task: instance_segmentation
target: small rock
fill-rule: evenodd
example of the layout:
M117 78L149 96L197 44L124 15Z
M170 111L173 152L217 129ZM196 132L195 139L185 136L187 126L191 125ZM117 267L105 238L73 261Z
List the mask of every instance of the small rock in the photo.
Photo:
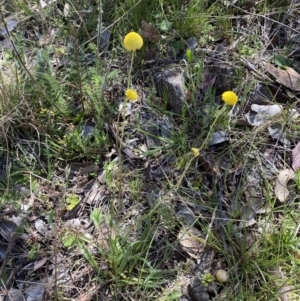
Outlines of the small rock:
M207 292L207 287L202 284L200 279L197 277L195 277L193 282L191 286L190 284L188 287L188 294L192 301L207 301L209 300L209 296Z
M198 42L196 37L191 37L189 38L185 41L188 48L192 50L193 50L198 46Z
M12 221L10 220L4 219L6 218L1 218L0 223L0 229L1 237L5 239L6 241L10 242L14 232L16 231L18 226Z
M195 37L191 37L186 40L185 39L185 43L187 47L187 49L189 49L193 54L195 50L198 45L198 42L196 38ZM182 58L186 60L187 60L187 57L186 52L185 52Z
M174 69L169 69L157 72L153 76L154 83L159 96L166 99L168 104L172 110L174 112L180 115L185 101L186 101L186 93L184 89L184 83L183 70L180 68L172 68Z
M213 281L213 282L210 283L207 288L207 291L210 295L215 296L216 296L218 291L219 287L217 283Z
M36 301L43 300L44 292L45 294L45 289L44 285L37 283L33 283L26 289L27 301Z
M100 36L99 45L100 51L104 51L108 49L109 45L110 38L111 36L111 32L109 30L105 29L104 29L100 32Z
M95 131L95 128L93 126L87 125L83 128L83 129L81 133L81 135L84 139L85 138L88 136L93 136Z
M227 132L222 130L218 131L213 133L211 138L208 144L210 146L218 144L229 140L229 136Z
M146 143L148 148L155 148L161 145L161 141L159 138L159 131L158 126L149 121L144 124L143 129L145 130L146 134Z

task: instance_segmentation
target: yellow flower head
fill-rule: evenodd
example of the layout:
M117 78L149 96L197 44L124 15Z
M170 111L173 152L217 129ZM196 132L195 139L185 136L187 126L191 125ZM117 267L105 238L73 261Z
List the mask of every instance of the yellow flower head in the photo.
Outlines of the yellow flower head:
M192 149L191 147L192 154L193 152L194 157L198 157L199 155L199 149L193 147Z
M143 40L141 36L138 33L134 32L130 32L125 36L124 41L123 43L126 50L129 51L135 51L140 49L143 45Z
M125 95L128 99L132 101L136 101L138 98L138 96L135 90L131 89L127 89L125 93Z
M227 91L222 94L222 99L226 104L231 106L235 105L238 101L238 97L236 93L232 91Z

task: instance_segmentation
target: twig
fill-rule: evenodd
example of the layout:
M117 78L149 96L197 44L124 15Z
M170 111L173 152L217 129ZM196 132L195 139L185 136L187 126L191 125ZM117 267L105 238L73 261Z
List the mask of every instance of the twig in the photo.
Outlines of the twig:
M2 279L3 275L7 262L8 262L10 253L14 242L16 237L19 234L14 232L13 234L12 232L10 239L6 252L4 259L2 263L1 269L0 272L0 279Z

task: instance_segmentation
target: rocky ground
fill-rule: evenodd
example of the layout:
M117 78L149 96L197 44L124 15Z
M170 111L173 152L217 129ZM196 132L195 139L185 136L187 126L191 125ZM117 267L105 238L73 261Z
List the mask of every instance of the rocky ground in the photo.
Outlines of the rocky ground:
M210 16L201 26L201 32L182 36L179 28L171 27L167 19L157 19L158 25L140 15L137 27L133 29L143 37L144 47L135 54L132 72L132 84L138 94L138 101L132 102L125 99L131 55L123 49L124 16L129 19L144 8L143 1L138 1L128 10L117 1L112 4L105 1L101 15L96 4L49 1L38 4L23 2L19 5L7 3L2 6L2 24L0 28L1 56L1 189L0 252L1 300L71 300L78 301L101 300L169 300L192 301L221 300L299 300L299 251L300 132L299 113L300 70L299 59L299 2L289 1L267 4L264 11L261 2L243 1L209 3L204 7ZM226 106L222 100L224 91L235 91L240 100L233 106ZM187 15L192 1L181 3L183 18ZM161 7L167 15L172 4ZM226 17L228 28L221 21ZM219 14L215 5L222 8ZM116 10L118 17L111 17Z

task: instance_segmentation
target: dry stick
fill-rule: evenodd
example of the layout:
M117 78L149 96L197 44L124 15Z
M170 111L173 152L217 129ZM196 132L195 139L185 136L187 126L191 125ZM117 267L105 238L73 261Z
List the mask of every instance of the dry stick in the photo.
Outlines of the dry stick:
M8 288L10 287L11 283L14 279L15 276L17 272L19 272L22 266L22 259L23 258L19 259L16 265L13 270L10 274L5 284L5 287Z
M119 186L119 191L118 195L120 204L123 204L120 201L122 194L122 185L121 181L122 177L122 169L121 171L122 165L121 155L122 151L122 145L125 132L125 119L122 124L121 132L121 136L119 139L120 143L118 151L119 161L119 171L118 175L120 187ZM127 89L129 88L131 80L131 74L132 70L135 51L132 51L131 60L128 76ZM127 97L126 96L124 104L120 111L118 115L117 122L117 124L119 124L121 115L124 109L125 109L125 114L124 116L126 120L126 108L128 101Z
M41 87L34 78L29 71L22 59L17 49L10 33L7 27L2 11L0 11L1 19L4 24L4 27L6 31L11 43L15 53L20 63L30 78L36 87L46 100L48 100L59 112L60 110L58 106L47 96Z
M298 56L300 52L300 46L298 46L298 47L287 55L287 58L289 58L296 55Z
M9 255L10 253L15 239L18 234L18 233L13 232L15 233L12 233L8 246L6 252L1 268L0 273L0 279L2 279L5 268L7 263L9 259Z
M75 2L74 6L76 6L75 9L75 10L79 17L81 22L82 22L85 32L89 40L91 39L91 38L88 31L86 23L84 20L83 16L82 16L80 7L79 7L78 3Z
M2 129L4 134L5 132L4 136L6 147L6 149L9 150L9 141L8 143L7 133L9 129L8 126L5 130L4 125L2 125ZM8 175L9 167L9 152L8 150L7 152L6 159L6 175ZM8 176L6 177L7 181L6 187L5 194L9 192L10 182L10 176Z
M217 205L214 209L211 219L210 223L208 227L207 235L206 235L204 243L204 248L207 244L208 239L213 227L214 222L216 218L216 212L218 208L219 204L217 204Z
M56 237L55 235L54 248L54 282L55 280L54 287L54 294L55 300L59 301L58 296L58 270L57 272L58 262L57 260L58 252ZM54 225L54 230L56 227L56 225L52 224ZM57 233L57 231L54 232Z
M4 118L6 119L2 122L1 123L1 127L4 134L4 137L7 151L6 158L6 181L7 181L6 185L5 196L9 191L10 184L10 180L9 171L10 171L9 166L9 144L7 136L8 136L7 134L9 131L9 127L5 126L6 120L8 119ZM5 99L9 100L9 98L7 94L8 93L6 88L4 84L4 81L3 76L1 71L0 73L0 77L1 89L2 89L1 93ZM1 110L2 112L2 108L1 106Z

